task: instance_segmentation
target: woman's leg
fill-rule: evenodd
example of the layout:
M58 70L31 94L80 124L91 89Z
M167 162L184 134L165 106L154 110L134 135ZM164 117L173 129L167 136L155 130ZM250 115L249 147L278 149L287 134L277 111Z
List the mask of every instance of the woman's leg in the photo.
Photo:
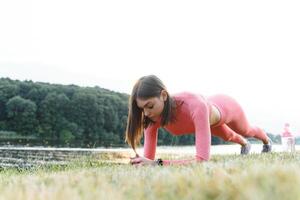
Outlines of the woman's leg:
M237 143L241 145L245 145L247 142L244 137L238 134L230 128L225 124L215 127L212 127L211 129L212 135L217 136L223 139L223 140L232 142Z
M244 155L248 154L249 153L251 148L251 144L242 136L238 134L230 128L225 124L214 127L212 127L211 130L213 135L218 136L222 138L226 141L229 141L237 143L241 145L241 154Z
M257 127L254 127L250 126L243 110L239 104L232 98L228 96L224 95L216 95L208 98L209 102L216 106L219 110L221 114L221 118L222 124L225 124L229 127L225 128L223 126L223 132L217 132L220 134L224 134L223 138L224 137L227 138L226 134L231 131L229 130L224 130L230 128L234 132L245 137L253 137L263 141L264 145L268 143L268 137L265 132L261 129ZM214 129L218 127L215 127L211 129Z

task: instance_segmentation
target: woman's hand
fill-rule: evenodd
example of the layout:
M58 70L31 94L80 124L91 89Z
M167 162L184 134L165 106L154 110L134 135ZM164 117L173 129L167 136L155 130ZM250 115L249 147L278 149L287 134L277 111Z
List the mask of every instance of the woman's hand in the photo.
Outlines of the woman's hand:
M131 157L130 160L130 164L131 164L135 166L139 166L150 165L152 166L157 165L155 160L153 160L137 155L135 157Z

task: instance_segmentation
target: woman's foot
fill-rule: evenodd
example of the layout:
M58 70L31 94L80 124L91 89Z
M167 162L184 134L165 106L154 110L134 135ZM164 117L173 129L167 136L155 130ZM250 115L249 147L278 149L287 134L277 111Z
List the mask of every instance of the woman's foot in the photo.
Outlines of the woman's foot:
M267 144L263 144L262 154L263 153L267 153L272 151L272 142L270 138L268 138L268 143Z
M241 155L245 155L249 154L251 148L251 144L248 140L246 143L247 144L242 145L241 148Z

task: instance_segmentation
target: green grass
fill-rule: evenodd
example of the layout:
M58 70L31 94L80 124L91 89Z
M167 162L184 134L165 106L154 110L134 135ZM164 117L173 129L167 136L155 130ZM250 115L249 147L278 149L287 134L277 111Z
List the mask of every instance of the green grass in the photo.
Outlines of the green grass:
M127 164L108 163L97 160L89 159L74 162L66 166L51 166L37 167L33 169L2 169L0 172L0 199L26 199L30 200L41 199L56 199L60 200L65 199L111 199L115 200L122 199L149 199L153 200L160 199L233 199L270 199L274 200L279 199L291 199L295 200L300 198L300 152L294 154L282 153L274 153L261 155L255 154L244 156L237 155L215 156L208 162L200 164L192 164L188 166L166 166L162 167L158 166L153 167L147 166L138 168Z

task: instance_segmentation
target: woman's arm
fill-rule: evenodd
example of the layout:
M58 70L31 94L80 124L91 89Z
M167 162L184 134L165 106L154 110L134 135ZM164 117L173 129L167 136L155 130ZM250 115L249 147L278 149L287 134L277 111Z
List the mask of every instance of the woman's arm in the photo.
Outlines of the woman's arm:
M154 160L155 156L157 143L158 131L158 127L154 125L150 125L147 129L144 130L144 157L148 158L149 159Z
M196 153L196 157L195 157L197 161L205 160L205 161L209 160L210 156L211 137L211 133L209 119L209 109L206 103L204 100L200 100L199 104L195 105L195 107L192 112L192 118L194 122L195 130L195 139Z

